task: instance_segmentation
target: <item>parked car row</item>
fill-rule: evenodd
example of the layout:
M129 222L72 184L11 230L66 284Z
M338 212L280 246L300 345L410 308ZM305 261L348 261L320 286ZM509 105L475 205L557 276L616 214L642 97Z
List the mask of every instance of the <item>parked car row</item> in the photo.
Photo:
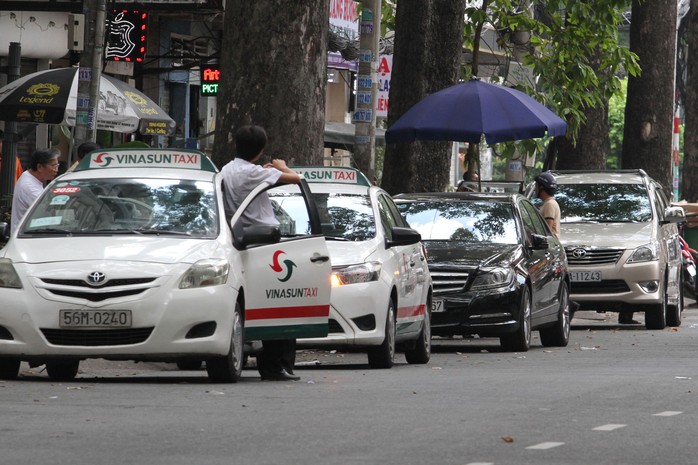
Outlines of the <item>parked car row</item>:
M557 172L558 198L563 213L561 241L553 235L531 198L515 192L430 193L390 196L353 168L295 167L305 178L299 185L259 185L231 217L226 217L221 180L216 167L200 152L184 150L126 149L93 151L74 172L53 181L31 208L14 234L0 223L0 236L9 243L0 251L0 299L4 305L0 324L0 379L16 378L21 361L46 366L51 379L73 379L82 359L95 358L177 362L180 367L204 365L213 382L235 382L240 378L248 345L261 340L296 338L299 347L365 351L371 368L390 368L401 350L409 363L424 364L430 360L432 336L475 335L498 338L504 351L528 351L534 329L544 346L566 346L570 340L571 298L583 308L645 312L648 329L680 324L683 299L681 252L676 224L683 219L683 211L670 206L659 185L640 171L607 173ZM240 218L257 195L268 195L279 224L243 227Z

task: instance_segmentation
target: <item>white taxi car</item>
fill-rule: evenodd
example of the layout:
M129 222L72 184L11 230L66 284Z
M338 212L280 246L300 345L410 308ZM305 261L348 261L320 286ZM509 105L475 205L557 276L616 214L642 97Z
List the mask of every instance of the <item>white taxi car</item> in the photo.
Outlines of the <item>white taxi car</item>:
M224 212L221 179L216 168L204 154L193 150L99 150L86 157L74 172L55 179L32 206L11 238L6 223L0 224L0 242L9 241L0 251L0 379L16 379L22 360L33 366L45 364L50 379L67 380L76 377L81 359L205 362L208 375L213 382L236 382L242 373L244 341L327 336L331 270L328 252L306 183L283 188L309 200L305 212L308 233L282 237L279 226L242 227L238 219L251 200L272 186L258 185L228 223Z
M332 262L332 283L329 336L298 339L297 347L367 351L370 368L390 368L394 363L396 349L404 350L407 363L422 364L429 362L431 347L430 316L432 287L425 254L419 233L409 227L390 197L384 190L371 185L361 171L343 167L293 167L308 182L317 208ZM306 234L303 199L295 193L282 192L285 188L276 188L270 195L283 229L284 225Z

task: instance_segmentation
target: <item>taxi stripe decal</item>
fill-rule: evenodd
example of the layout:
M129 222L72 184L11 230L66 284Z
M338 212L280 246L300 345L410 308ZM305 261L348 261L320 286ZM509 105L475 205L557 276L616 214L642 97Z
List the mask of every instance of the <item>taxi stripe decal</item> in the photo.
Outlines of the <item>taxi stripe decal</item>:
M424 304L420 304L420 305L404 307L399 307L397 313L397 319L404 318L411 318L422 316L426 313L425 312L426 307Z
M328 317L330 305L317 305L315 306L287 307L277 307L250 309L246 309L245 316L246 321L255 320L282 319L301 318L324 317Z

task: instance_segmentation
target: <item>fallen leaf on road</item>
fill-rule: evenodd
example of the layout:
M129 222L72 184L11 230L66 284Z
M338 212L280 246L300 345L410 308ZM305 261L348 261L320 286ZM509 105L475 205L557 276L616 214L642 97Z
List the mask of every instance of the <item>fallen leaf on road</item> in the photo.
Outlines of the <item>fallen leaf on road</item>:
M511 437L501 437L501 439L505 442L509 443L513 443L514 441L515 440Z

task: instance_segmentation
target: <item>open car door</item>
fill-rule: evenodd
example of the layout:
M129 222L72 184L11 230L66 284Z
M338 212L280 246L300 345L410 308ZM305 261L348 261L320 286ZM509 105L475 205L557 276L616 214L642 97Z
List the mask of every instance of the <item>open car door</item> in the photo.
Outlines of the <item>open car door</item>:
M252 191L232 217L231 222L234 244L240 252L246 278L245 289L245 341L322 337L327 336L331 287L330 283L331 265L328 251L321 229L319 216L306 182L302 179L301 184L291 187L299 189L305 200L307 222L288 222L289 215L275 208L275 213L281 224L277 226L242 226L241 216L252 200L273 187L266 184L260 185Z

